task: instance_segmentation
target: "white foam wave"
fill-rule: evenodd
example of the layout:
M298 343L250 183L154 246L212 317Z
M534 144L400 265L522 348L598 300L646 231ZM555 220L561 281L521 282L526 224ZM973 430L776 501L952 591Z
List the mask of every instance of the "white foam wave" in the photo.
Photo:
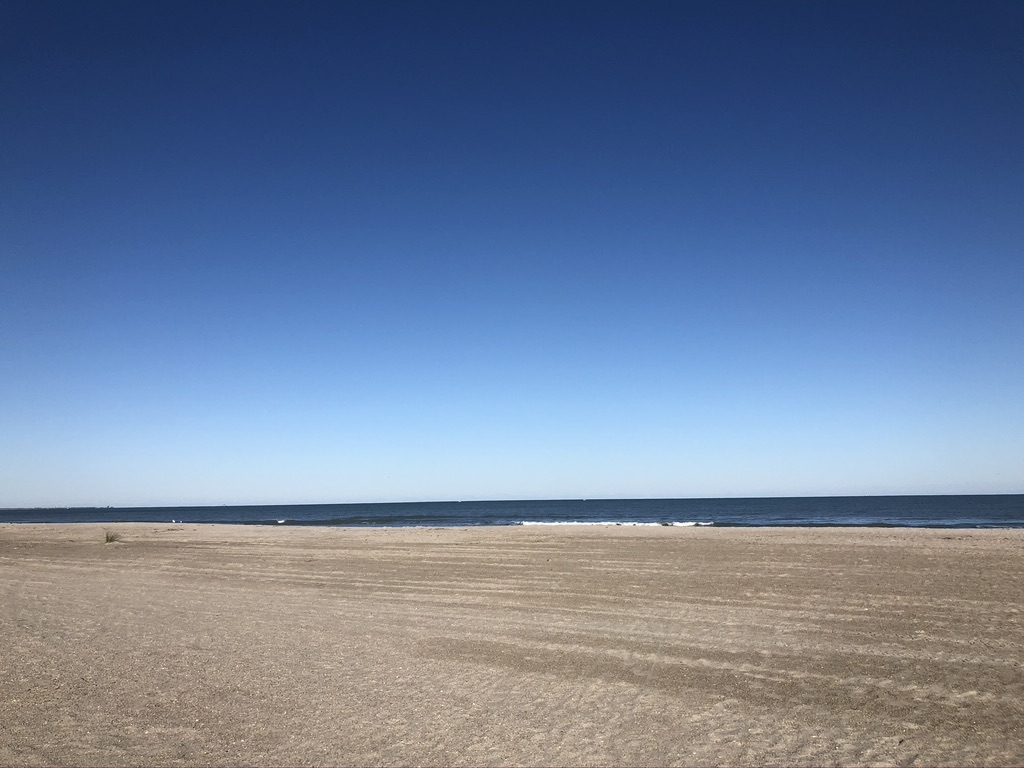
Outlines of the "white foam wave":
M713 522L684 521L686 522L676 521L667 523L626 521L521 521L519 525L530 526L618 526L641 527L676 526L681 527L704 526L712 526Z

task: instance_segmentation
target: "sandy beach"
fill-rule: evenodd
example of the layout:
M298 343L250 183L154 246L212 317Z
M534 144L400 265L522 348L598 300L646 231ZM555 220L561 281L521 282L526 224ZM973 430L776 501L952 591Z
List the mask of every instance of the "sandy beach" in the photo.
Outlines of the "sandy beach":
M130 525L0 525L0 765L1024 765L1024 530L626 528L344 529L128 524ZM106 544L103 530L117 531L122 541Z

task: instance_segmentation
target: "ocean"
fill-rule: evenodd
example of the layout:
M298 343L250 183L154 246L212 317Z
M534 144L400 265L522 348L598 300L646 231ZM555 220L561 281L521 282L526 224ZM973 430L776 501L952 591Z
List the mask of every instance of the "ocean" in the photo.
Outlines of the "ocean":
M0 523L122 523L126 522L377 527L437 526L448 527L524 525L651 525L760 527L785 526L927 527L932 528L1024 528L1024 495L998 495L882 496L707 499L630 499L428 502L229 506L0 509Z

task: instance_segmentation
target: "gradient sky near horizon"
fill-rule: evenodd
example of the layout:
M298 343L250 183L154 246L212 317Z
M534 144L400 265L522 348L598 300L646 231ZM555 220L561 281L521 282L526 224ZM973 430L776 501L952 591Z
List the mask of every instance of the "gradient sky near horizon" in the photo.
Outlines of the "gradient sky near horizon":
M0 24L0 506L227 504L409 500L1024 492L1024 4L1017 2L144 2L1 1Z

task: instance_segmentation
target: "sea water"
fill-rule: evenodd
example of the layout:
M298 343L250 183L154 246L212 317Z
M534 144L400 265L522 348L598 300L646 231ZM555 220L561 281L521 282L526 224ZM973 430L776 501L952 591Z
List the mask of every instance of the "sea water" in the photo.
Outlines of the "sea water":
M761 527L766 526L860 526L959 528L1024 528L1024 495L879 496L711 499L632 499L430 502L233 506L0 509L0 523L117 523L124 522L386 527L430 526L449 527L511 525L652 525Z

